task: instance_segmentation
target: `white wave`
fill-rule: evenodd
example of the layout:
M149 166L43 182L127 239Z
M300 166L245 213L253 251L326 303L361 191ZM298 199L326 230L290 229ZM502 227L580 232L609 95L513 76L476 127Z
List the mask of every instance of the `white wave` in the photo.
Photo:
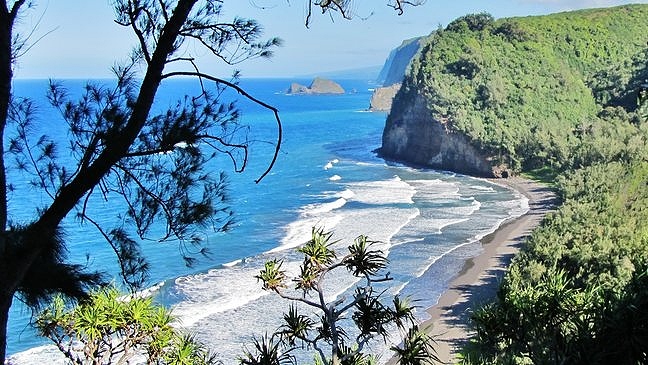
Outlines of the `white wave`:
M335 158L327 162L327 163L324 167L325 170L329 170L329 169L333 168L334 164L335 164L339 163L339 159Z
M401 245L414 243L421 242L425 241L425 237L419 237L417 238L412 238L404 239L397 241L396 241L392 239L391 242L393 247Z
M469 220L469 218L446 218L448 219L440 218L435 218L431 219L430 218L426 219L422 219L416 226L415 229L420 232L430 233L437 234L442 234L443 229L449 226L465 222Z
M303 210L304 215L312 216L332 211L338 209L342 207L347 203L347 199L340 197L334 201L326 203L320 204L307 205Z
M156 293L165 285L165 281L162 281L147 288L141 290L131 295L135 296L133 297L144 298L150 297L152 296ZM124 299L128 297L129 296L123 296Z
M417 192L409 183L404 181L400 177L396 176L394 178L387 180L355 182L348 185L355 193L353 201L376 205L385 204L395 204L399 203L412 204L414 203L412 199Z
M523 215L527 213L530 209L529 204L529 199L525 196L520 195L522 194L518 194L520 197L520 199L515 201L511 201L509 213L512 217L518 217Z
M458 184L454 182L437 179L430 180L408 180L408 183L412 185L417 192L416 197L422 201L438 201L445 198L449 203L462 197L459 191L460 189Z
M336 174L336 175L331 176L329 179L331 181L338 181L342 179L341 176L340 176Z
M352 199L355 195L355 194L352 190L348 189L346 189L342 191L335 194L336 197L340 197L349 200L347 199Z
M32 348L22 352L17 353L8 357L7 364L18 365L43 364L54 365L64 365L68 363L63 354L53 345L45 345Z
M495 190L490 186L474 185L470 185L469 187L475 190L477 190L485 192L495 192Z
M204 273L176 278L174 287L183 298L182 302L175 305L172 313L177 319L178 324L185 327L191 326L212 315L241 307L270 293L261 289L261 285L255 277L260 269L261 262L258 262L259 268L255 265L245 266L238 266L227 268L214 269ZM289 268L290 264L284 267Z
M311 237L311 233L314 226L322 229L325 231L332 231L344 217L336 214L331 216L323 217L313 217L307 218L302 216L300 219L289 224L286 228L286 235L281 240L279 246L268 251L268 253L275 253L289 249L298 247L306 243Z
M438 208L438 212L443 212L448 214L464 216L472 216L475 212L479 211L482 205L481 203L473 198L470 205L456 206L442 208Z
M234 260L234 261L223 264L222 266L227 267L232 267L236 266L240 264L245 260L241 259L237 259L239 260Z
M371 167L373 166L382 167L386 166L385 162L366 162L358 161L360 162L355 162L355 165L358 166L366 166Z

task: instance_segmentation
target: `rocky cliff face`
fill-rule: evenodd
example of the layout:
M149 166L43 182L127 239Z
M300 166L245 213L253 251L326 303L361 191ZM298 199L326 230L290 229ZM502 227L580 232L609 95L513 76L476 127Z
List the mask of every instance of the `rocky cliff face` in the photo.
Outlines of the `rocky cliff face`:
M401 84L399 83L386 87L376 88L373 93L370 102L369 111L389 111L391 108L393 99L397 93L401 86Z
M346 91L337 83L331 80L326 79L318 77L316 77L312 82L309 87L304 86L297 83L292 83L287 91L287 94L342 94Z
M385 86L390 86L401 82L410 63L419 50L424 39L424 36L403 41L401 45L391 51L380 72L377 82Z
M424 36L403 41L402 45L391 51L381 70L377 80L378 83L383 85L383 87L376 88L371 98L369 111L388 111L391 109L392 101L399 89L402 81L409 65L420 49L421 45L424 41Z
M493 158L473 145L466 136L452 131L447 128L444 122L435 120L427 107L425 98L417 94L410 92L408 96L403 92L398 95L394 105L387 119L382 139L382 146L379 151L383 157L413 164L477 176L486 177L508 177L509 173L504 167L495 165Z

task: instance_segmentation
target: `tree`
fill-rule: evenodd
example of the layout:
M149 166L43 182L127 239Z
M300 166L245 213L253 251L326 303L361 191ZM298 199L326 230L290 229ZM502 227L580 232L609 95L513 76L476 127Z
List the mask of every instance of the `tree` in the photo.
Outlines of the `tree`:
M36 306L57 291L75 297L83 297L88 287L101 282L99 273L86 273L81 266L65 264L66 243L61 234L59 224L74 209L78 218L97 227L115 252L126 282L135 288L146 280L146 262L133 235L141 239L149 237L152 223L162 221L166 228L162 240L177 239L182 243L182 254L190 263L196 253L205 253L202 246L192 252L190 245L200 243L192 236L196 229L207 225L216 230L227 230L231 215L224 205L224 182L221 175L212 176L202 167L217 153L230 155L238 171L244 169L247 158L247 142L237 134L237 112L234 104L221 104L208 81L231 88L273 111L279 125L277 149L281 141L281 124L276 110L252 97L232 82L202 73L186 48L191 43L200 45L210 53L228 63L235 63L253 57L267 57L280 40L259 41L261 28L255 21L237 18L230 22L220 21L221 1L180 0L171 2L145 0L121 0L115 2L118 24L130 28L139 41L127 63L114 68L116 82L114 86L88 85L79 101L70 100L61 85L52 84L49 91L50 102L60 110L69 131L70 143L69 154L75 158L76 165L63 165L57 156L63 148L46 136L34 136L29 133L34 119L32 103L28 100L11 99L12 64L24 43L12 36L12 27L26 1L14 1L8 9L6 0L1 2L2 75L0 79L0 129L5 136L8 127L15 127L6 150L1 150L0 214L3 231L0 240L0 356L4 360L8 311L15 292L29 305ZM9 222L6 192L12 187L4 174L6 168L18 168L34 175L33 185L52 198L47 207L37 211L38 217L24 227ZM201 93L183 100L157 115L151 114L153 100L162 80L179 76L193 76L202 83ZM92 194L102 194L106 199L122 198L129 208L126 217L134 227L104 227L87 214L86 206ZM135 70L140 64L146 68L141 81L135 79ZM176 69L185 64L188 71L164 71L172 63ZM15 163L8 164L10 156Z
M331 247L335 242L331 241L332 233L313 228L311 240L297 250L305 256L298 275L294 279L294 292L287 288L288 273L282 269L282 262L275 260L268 261L257 277L263 284L263 290L271 291L293 303L284 317L284 323L274 334L255 341L255 352L247 351L240 360L241 364L283 364L292 360L288 354L300 344L316 351L322 364L352 364L357 365L373 363L372 356L363 352L366 345L375 338L388 339L390 327L397 326L403 333L409 329L402 348L392 347L402 364L429 364L438 360L431 346L432 339L418 330L413 313L414 308L409 300L395 296L392 300L392 306L385 304L382 297L384 292L377 292L375 284L390 280L389 273L382 273L389 263L383 251L375 248L376 243L363 235L359 236L348 247L348 253L340 259ZM335 271L346 269L350 275L362 280L365 284L358 284L352 298L340 297L327 302L325 282L326 277ZM320 319L300 313L296 303L315 309ZM351 318L355 327L352 331L342 325L342 321L352 310Z
M12 98L13 64L30 48L29 39L14 33L17 19L33 2L25 0L0 0L0 140L0 257L0 360L5 358L8 312L15 294L31 306L37 306L56 292L78 298L86 296L88 288L103 281L99 272L85 272L83 266L67 264L65 254L68 246L60 230L60 222L74 210L81 221L88 222L99 230L116 254L126 283L134 287L144 282L147 264L134 237L149 238L152 222L163 222L167 232L160 239L178 239L182 244L182 253L188 263L205 250L191 233L206 224L217 230L227 229L230 213L223 204L224 182L221 176L214 176L203 170L204 164L218 152L231 157L237 171L244 169L247 161L247 142L237 132L238 112L233 104L220 104L214 88L229 87L273 112L278 124L277 152L281 142L281 123L276 109L251 96L235 83L203 73L189 51L194 44L225 63L234 64L253 57L267 57L280 40L259 41L261 28L254 20L236 18L229 22L221 21L222 0L114 0L117 23L130 29L136 37L137 43L128 62L114 68L116 83L112 86L89 84L80 100L72 101L61 85L52 83L49 93L51 103L60 110L70 132L69 154L77 160L72 166L62 164L57 157L65 147L58 145L46 136L33 136L30 127L34 120L33 105L29 100ZM5 172L15 167L34 175L33 186L51 198L44 207L35 207L36 218L28 224L18 225L10 221L7 193L12 187ZM189 97L155 116L150 113L153 101L163 79L189 75L201 83L201 94ZM122 198L129 207L126 217L131 224L127 227L105 227L87 215L86 207L92 194L107 199ZM319 6L322 12L339 11L345 18L350 17L348 0L309 0L307 4ZM388 3L401 12L403 5L415 2L398 0ZM257 181L261 180L274 164L276 152L266 171ZM168 65L179 71L166 71ZM136 73L140 65L144 72Z
M36 325L43 336L51 340L72 364L85 365L85 364L102 365L127 363L131 361L144 362L148 364L216 364L215 356L189 336L170 326L173 318L170 312L162 306L154 304L150 298L122 295L114 286L90 293L89 301L68 309L62 297L56 297L48 307L37 316Z

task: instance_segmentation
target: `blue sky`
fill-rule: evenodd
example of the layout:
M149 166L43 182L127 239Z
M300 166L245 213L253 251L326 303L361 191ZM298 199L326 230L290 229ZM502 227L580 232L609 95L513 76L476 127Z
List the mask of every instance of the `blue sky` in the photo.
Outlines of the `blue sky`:
M258 20L264 27L266 37L278 36L283 39L284 45L276 49L274 58L249 60L235 67L246 77L284 77L381 65L391 49L399 45L402 40L426 34L457 17L465 14L486 11L498 18L542 14L591 7L601 7L648 1L596 0L457 0L450 1L429 0L422 6L408 8L401 17L386 5L388 0L358 0L354 1L355 19L349 20L316 14L309 29L304 26L307 0L228 0L224 6L226 19L236 15ZM134 43L130 33L113 22L114 14L109 0L38 0L36 8L24 13L18 29L20 33L26 34L37 25L32 39L40 39L16 64L15 73L16 78L110 78L110 67L127 56ZM202 70L221 76L228 76L232 70L214 58L196 49L189 49L198 59Z

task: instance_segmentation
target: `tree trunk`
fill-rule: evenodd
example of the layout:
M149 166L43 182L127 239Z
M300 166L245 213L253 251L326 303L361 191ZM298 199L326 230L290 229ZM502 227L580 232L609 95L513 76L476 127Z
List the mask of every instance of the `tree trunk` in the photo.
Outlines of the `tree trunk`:
M5 294L0 300L0 364L4 364L5 362L7 339L8 319L9 311L12 301L12 295L7 298Z
M333 354L332 361L332 365L340 365L340 360L337 354Z
M174 52L175 43L181 29L197 0L179 0L177 5L165 26L159 39L151 60L147 63L147 70L142 82L136 104L120 139L111 142L93 164L84 169L70 182L62 187L52 203L37 220L25 232L21 244L22 248L20 257L9 258L6 250L7 236L5 227L7 220L6 193L6 184L4 170L4 156L2 152L2 139L0 139L0 226L0 296L0 365L4 364L6 352L8 316L14 294L33 263L45 248L39 238L54 232L64 218L92 188L97 185L114 164L122 158L144 126L159 86L168 55ZM14 19L25 0L16 1L10 13L5 0L0 0L0 136L2 138L6 124L11 91L12 67L12 57L11 38Z

